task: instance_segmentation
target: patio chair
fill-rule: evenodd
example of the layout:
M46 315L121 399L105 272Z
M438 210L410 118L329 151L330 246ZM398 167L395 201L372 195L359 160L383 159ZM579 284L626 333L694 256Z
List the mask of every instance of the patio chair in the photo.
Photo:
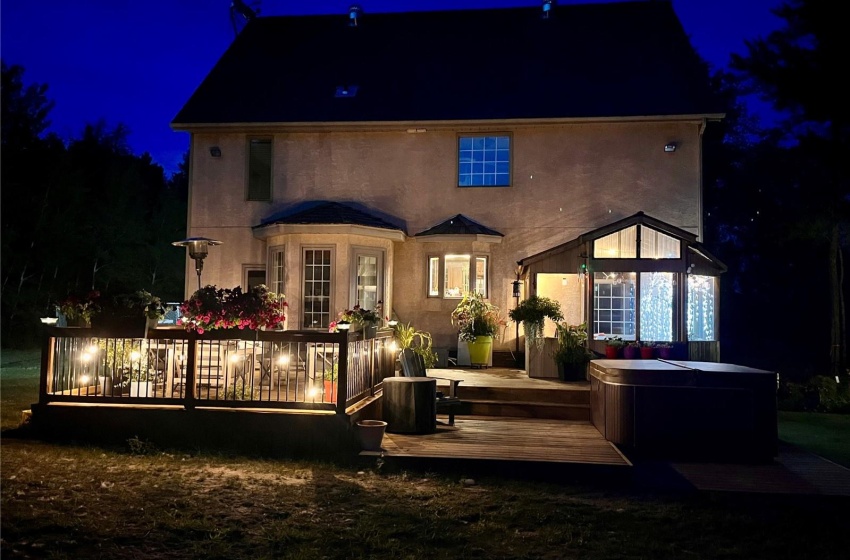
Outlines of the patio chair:
M428 376L423 357L415 352L411 349L407 348L402 350L399 357L402 367L402 372L405 377L425 377L449 382L449 390L448 394L438 391L436 395L436 403L437 411L446 410L449 417L449 425L454 425L454 418L456 409L460 406L461 402L457 394L457 386L462 380Z

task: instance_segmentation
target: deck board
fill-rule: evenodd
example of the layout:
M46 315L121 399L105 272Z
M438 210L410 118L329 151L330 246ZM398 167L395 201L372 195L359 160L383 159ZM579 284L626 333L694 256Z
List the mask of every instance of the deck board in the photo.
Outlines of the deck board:
M472 459L593 464L631 466L630 462L590 424L583 422L518 418L458 418L454 426L440 425L434 434L405 434L385 433L381 451L363 451L360 455L376 455L397 457Z

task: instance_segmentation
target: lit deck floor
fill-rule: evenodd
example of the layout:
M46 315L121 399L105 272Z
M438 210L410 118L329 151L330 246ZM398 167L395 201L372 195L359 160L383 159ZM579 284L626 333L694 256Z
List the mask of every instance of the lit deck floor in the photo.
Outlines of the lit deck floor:
M402 434L388 433L384 435L382 451L364 451L360 454L392 457L433 458L592 464L614 466L631 466L630 462L589 423L572 421L498 417L457 417L453 427L438 422L437 431L431 434Z

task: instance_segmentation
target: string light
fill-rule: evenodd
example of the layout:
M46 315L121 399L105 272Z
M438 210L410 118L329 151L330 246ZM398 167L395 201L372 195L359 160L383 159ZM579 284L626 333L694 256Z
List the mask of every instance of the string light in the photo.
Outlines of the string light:
M714 324L716 319L714 315L716 303L715 299L714 278L709 276L689 275L688 280L687 307L687 325L688 339L695 341L711 341L715 340Z

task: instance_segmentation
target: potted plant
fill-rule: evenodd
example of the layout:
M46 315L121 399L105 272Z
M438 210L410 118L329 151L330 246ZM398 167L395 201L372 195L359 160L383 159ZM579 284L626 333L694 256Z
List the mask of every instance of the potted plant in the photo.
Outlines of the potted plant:
M625 343L621 337L617 336L612 336L605 339L606 344L605 349L606 358L611 359L615 359L619 358L621 350L624 346Z
M655 351L655 346L653 342L643 342L640 347L640 354L642 359L653 359Z
M452 312L451 317L452 324L458 327L460 339L467 342L471 365L486 366L489 360L493 337L498 331L500 324L499 309L485 300L483 294L476 292L466 293Z
M534 295L519 304L515 309L509 311L509 318L514 321L522 323L528 345L539 350L544 344L543 332L546 318L558 322L563 320L563 316L559 302L549 298Z
M340 328L340 325L350 324L348 328L353 331L362 330L365 338L373 338L376 336L377 326L382 321L379 308L375 310L370 310L356 305L352 308L339 312L337 321L331 323L330 329L333 333Z
M130 294L123 294L112 298L103 304L100 311L92 318L93 326L103 332L104 336L141 338L146 336L147 330L156 328L158 322L165 314L166 310L160 298L144 290L139 290Z
M658 358L663 359L672 359L673 355L673 344L666 342L662 342L657 344L656 343L656 347Z
M558 365L559 379L566 381L578 381L587 379L587 366L592 356L587 347L587 327L585 323L578 325L570 325L566 323L557 323L556 328L556 335L558 342L553 357Z
M58 303L58 311L64 316L66 326L86 327L90 327L91 318L100 311L100 292L96 290L91 290L86 295L70 294Z
M331 368L327 368L322 372L323 392L323 402L335 402L335 396L337 393L338 367L338 363L334 362Z
M128 368L126 372L129 383L129 396L134 397L148 397L153 396L154 390L153 386L156 379L156 371L149 362L149 357L136 350L129 352L129 362L126 362Z
M640 343L637 341L631 341L626 344L623 349L623 357L626 359L638 359L640 356Z
M419 331L409 323L406 325L399 323L394 326L395 337L398 341L400 350L411 349L422 357L426 368L432 368L436 365L437 359L437 355L432 346L432 338L429 332Z
M220 289L213 285L209 285L197 291L187 300L181 304L180 309L182 315L178 322L190 331L195 331L201 334L208 330L233 328L246 329L282 328L285 317L285 308L287 304L281 300L282 296L269 291L265 285L256 286L245 292L238 286L232 289Z

